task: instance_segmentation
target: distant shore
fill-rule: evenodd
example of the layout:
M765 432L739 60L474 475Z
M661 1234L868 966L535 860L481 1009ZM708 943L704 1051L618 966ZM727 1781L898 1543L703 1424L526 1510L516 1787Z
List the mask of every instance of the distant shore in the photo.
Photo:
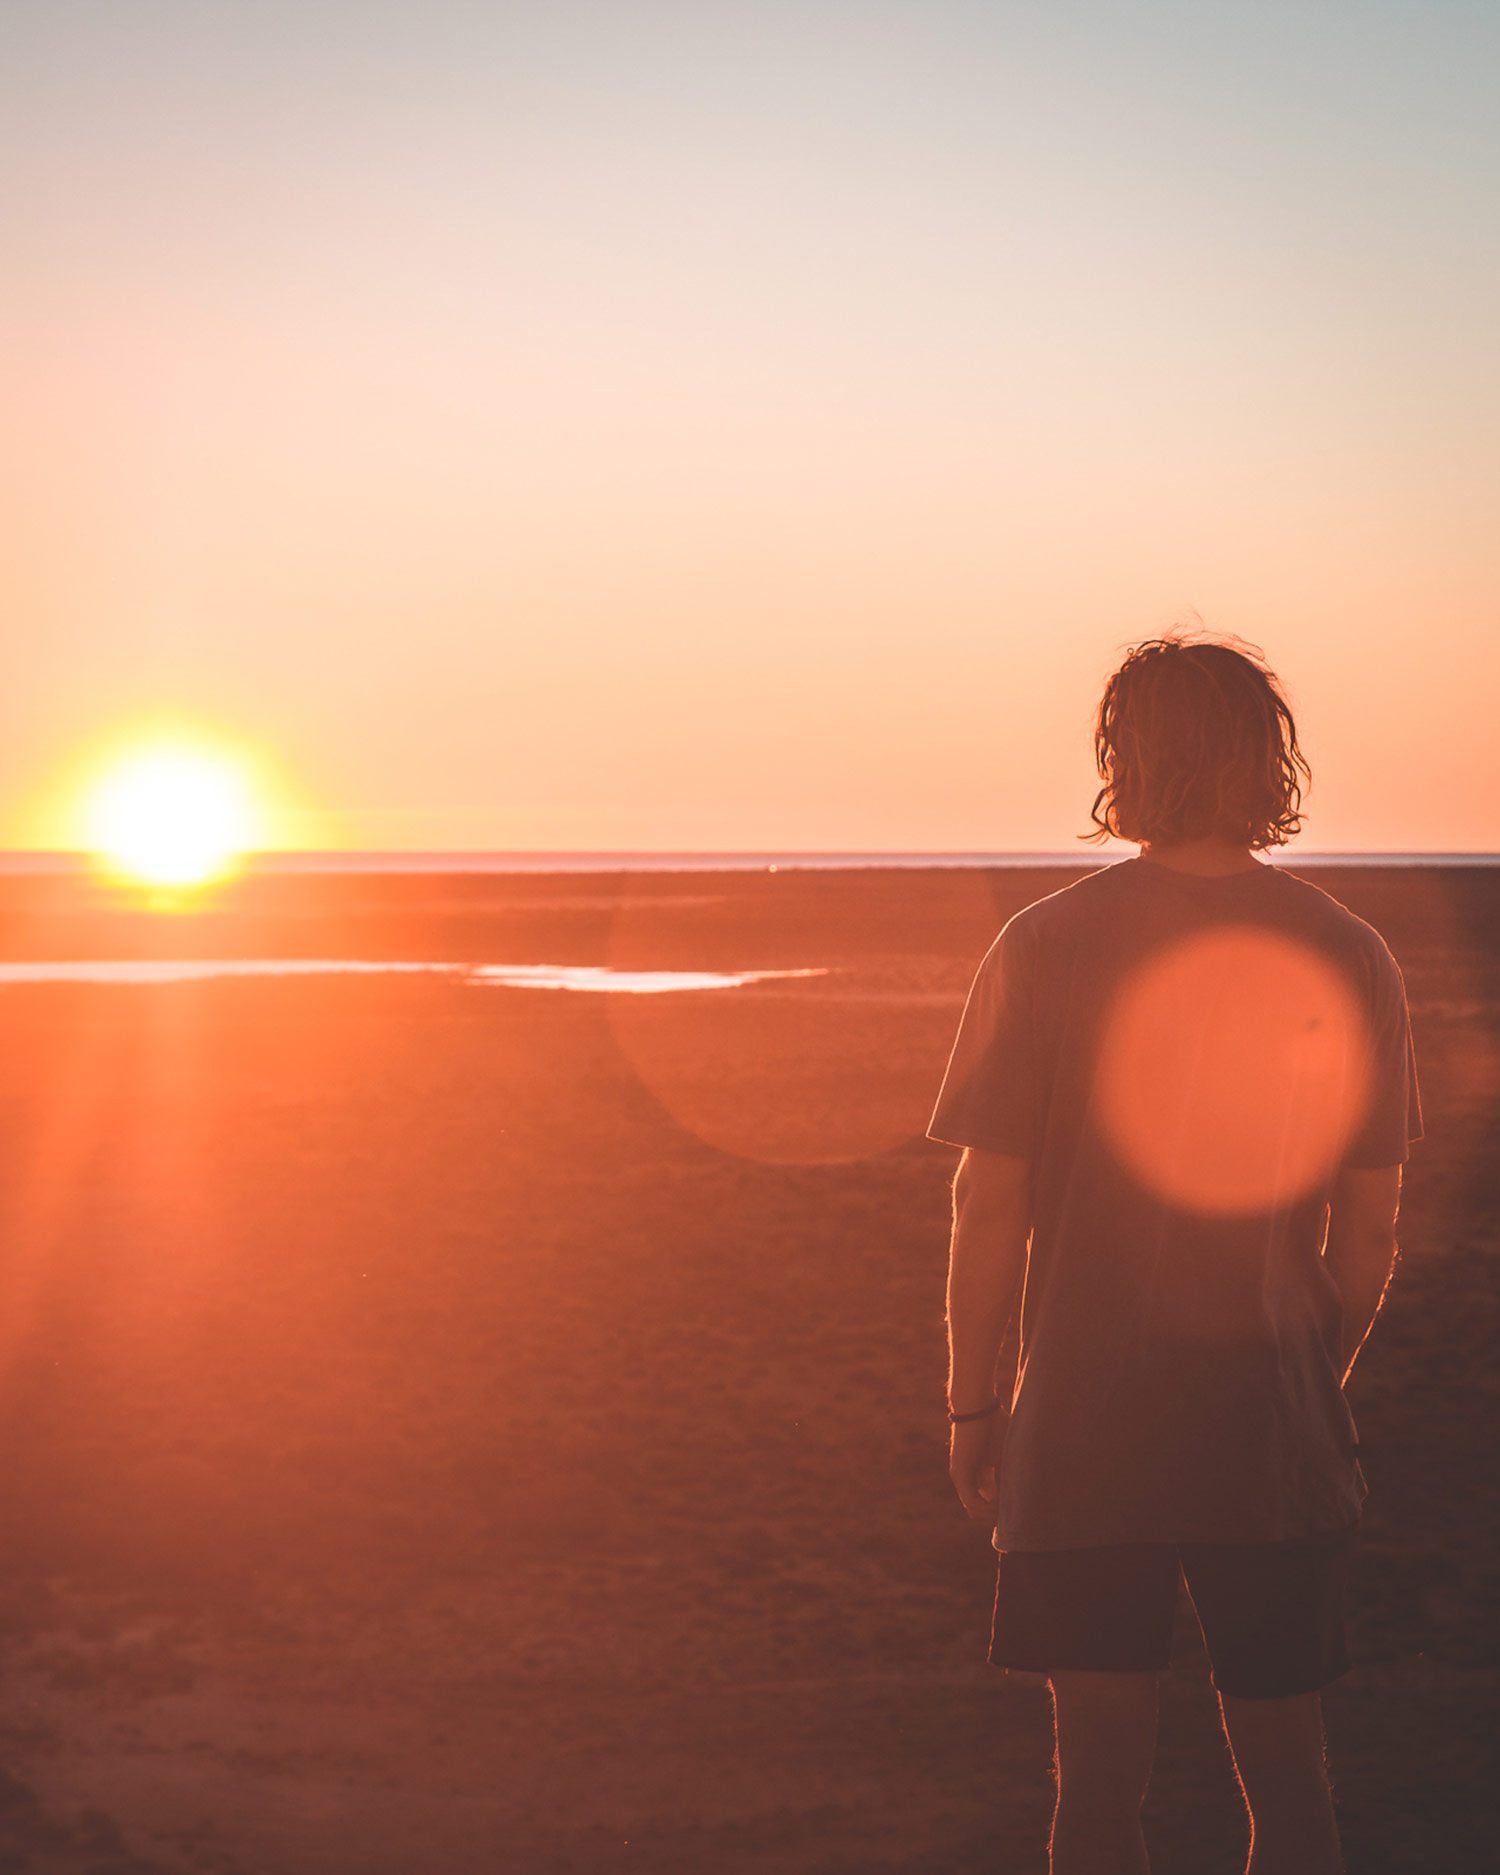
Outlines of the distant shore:
M244 870L251 873L416 874L610 873L719 872L781 870L813 871L1032 868L1090 868L1118 863L1132 854L1072 851L914 852L726 851L386 851L373 849L281 851L248 854ZM1266 863L1288 867L1500 866L1500 852L1295 851L1266 855ZM82 852L0 848L0 876L83 876L91 871L90 855Z

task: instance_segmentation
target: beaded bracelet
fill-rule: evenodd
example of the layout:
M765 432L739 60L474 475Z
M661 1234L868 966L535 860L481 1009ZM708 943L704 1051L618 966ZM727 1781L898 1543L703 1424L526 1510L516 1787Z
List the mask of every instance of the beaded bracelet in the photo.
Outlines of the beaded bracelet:
M1002 1403L998 1395L989 1405L976 1412L960 1414L953 1412L950 1406L947 1416L950 1424L957 1424L989 1417L999 1409Z

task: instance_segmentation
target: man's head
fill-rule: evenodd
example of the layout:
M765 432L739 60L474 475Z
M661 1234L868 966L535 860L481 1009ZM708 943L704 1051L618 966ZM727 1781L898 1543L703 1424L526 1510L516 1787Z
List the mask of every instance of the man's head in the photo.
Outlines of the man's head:
M1096 760L1103 784L1091 808L1096 830L1079 837L1099 842L1110 836L1164 847L1208 837L1258 849L1285 844L1300 830L1302 785L1311 775L1298 743L1293 715L1275 677L1255 647L1197 636L1171 634L1134 646L1106 684L1095 727Z

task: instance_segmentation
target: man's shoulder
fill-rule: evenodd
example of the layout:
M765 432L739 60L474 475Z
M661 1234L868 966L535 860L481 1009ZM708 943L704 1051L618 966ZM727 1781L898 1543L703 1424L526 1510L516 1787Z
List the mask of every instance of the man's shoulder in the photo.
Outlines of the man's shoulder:
M1395 959L1383 934L1372 924L1356 913L1328 890L1302 875L1277 868L1284 883L1284 901L1302 921L1333 947L1375 969L1395 967Z
M1093 867L1077 879L1031 902L1013 914L1004 927L1006 932L1015 931L1026 941L1043 940L1087 925L1108 916L1124 876L1119 869L1127 862L1113 861Z
M1074 940L1110 946L1122 923L1141 902L1141 879L1129 861L1112 861L1093 867L1072 882L1027 904L1009 917L996 943L1023 952L1061 950ZM1268 888L1252 914L1244 901L1221 912L1224 917L1251 915L1258 920L1290 927L1292 932L1378 978L1397 969L1396 961L1382 933L1321 885L1278 864L1265 869L1275 875L1262 883Z

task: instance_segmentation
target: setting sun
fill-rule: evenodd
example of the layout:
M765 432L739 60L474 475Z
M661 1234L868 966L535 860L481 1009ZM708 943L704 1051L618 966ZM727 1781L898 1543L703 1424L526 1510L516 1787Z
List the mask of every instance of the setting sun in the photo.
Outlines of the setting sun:
M243 768L229 757L187 744L150 746L123 756L98 779L90 796L87 819L90 849L111 869L143 883L161 886L199 885L228 872L254 838L257 820L249 780Z

